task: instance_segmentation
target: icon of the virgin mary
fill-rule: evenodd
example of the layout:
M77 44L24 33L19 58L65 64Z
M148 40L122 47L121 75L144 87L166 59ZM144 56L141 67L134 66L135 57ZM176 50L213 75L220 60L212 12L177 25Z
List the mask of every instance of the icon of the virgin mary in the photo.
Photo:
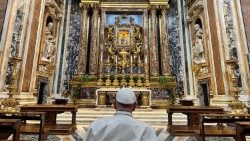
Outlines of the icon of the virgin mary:
M120 40L121 45L127 45L128 42L125 34L122 34L122 36Z

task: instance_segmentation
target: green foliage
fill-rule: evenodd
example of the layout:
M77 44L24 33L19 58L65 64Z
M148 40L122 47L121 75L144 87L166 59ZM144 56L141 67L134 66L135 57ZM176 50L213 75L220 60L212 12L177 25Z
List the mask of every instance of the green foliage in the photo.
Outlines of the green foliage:
M82 75L81 74L78 78L78 81L85 83L85 82L89 82L91 79L89 75L85 74Z
M137 82L138 80L138 76L134 76L133 78L134 82Z
M145 82L145 77L142 77L141 80L143 82Z
M162 85L169 83L170 80L169 79L167 76L163 75L164 76L160 76L158 80L158 82Z
M110 80L113 81L115 78L114 74L111 74L110 76Z
M130 80L130 76L128 75L127 76L126 74L125 79L127 82Z
M78 98L79 100L80 96L80 88L82 87L78 86L77 87L73 89L73 92L71 96L73 103L75 103Z

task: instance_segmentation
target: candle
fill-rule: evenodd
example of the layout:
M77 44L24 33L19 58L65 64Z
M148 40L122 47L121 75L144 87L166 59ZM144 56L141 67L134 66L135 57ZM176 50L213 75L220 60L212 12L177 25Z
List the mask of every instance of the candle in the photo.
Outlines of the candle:
M103 53L101 51L100 62L103 62Z
M103 62L103 45L101 45L101 47L100 52L101 50L100 62Z
M133 58L131 54L131 60L130 58L131 61L131 65L133 62Z
M117 64L118 59L116 54L116 61L115 59L116 63Z

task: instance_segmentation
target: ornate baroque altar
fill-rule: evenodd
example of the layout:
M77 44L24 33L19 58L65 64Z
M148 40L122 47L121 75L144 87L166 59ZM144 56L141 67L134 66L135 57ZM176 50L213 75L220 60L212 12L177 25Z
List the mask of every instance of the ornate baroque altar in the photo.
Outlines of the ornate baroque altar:
M96 100L96 104L101 105L107 105L110 94L109 93L117 90L117 88L126 87L131 87L135 90L141 106L164 106L166 100L170 95L174 95L176 86L175 79L172 77L170 67L170 55L168 43L167 20L167 14L169 7L168 1L146 1L141 3L137 3L132 6L131 3L113 3L98 1L88 1L82 0L80 5L82 10L82 15L79 52L78 54L77 71L76 75L70 80L71 88L71 93L77 93L79 95L78 99L91 99ZM158 81L160 76L167 76L167 83L161 84ZM90 76L91 80L87 82L81 78L86 76ZM90 104L89 100L85 100L85 104Z

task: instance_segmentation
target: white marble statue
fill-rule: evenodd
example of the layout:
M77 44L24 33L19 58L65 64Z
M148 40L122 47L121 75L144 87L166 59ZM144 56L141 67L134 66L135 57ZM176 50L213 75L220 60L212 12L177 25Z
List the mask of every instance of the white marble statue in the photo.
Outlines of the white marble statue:
M44 50L42 58L43 61L53 62L54 61L55 47L56 40L54 36L52 34L53 23L51 22L49 22L47 26L46 28L45 26L45 37L44 46Z
M195 24L194 27L195 31L195 35L193 49L192 48L193 52L193 59L194 63L199 64L199 63L203 63L205 62L204 53L204 49L203 36L203 32L199 24Z

